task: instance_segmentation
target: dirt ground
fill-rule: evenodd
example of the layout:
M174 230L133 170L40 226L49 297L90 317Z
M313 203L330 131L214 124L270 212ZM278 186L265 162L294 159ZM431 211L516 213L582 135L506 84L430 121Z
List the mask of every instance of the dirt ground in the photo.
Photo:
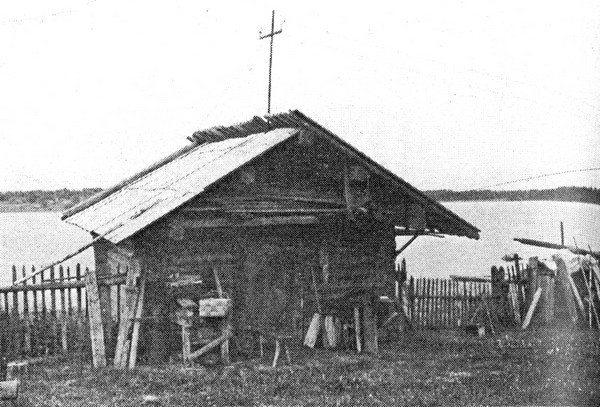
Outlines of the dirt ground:
M231 366L196 366L187 368L177 365L156 367L142 366L134 372L123 372L108 368L97 371L91 370L89 360L75 356L33 366L23 379L20 400L20 406L148 406L301 405L581 405L600 406L600 337L597 331L556 327L522 332L517 330L477 339L455 331L423 330L405 334L393 341L382 343L380 355L357 355L351 352L296 350L293 354L293 365L270 368L267 360L248 360L235 363Z

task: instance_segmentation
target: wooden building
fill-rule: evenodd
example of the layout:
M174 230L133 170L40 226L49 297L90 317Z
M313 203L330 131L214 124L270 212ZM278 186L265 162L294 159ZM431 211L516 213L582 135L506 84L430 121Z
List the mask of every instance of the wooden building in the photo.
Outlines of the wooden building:
M181 311L183 298L194 308L203 297L228 297L232 307L227 325L238 350L252 339L248 327L271 332L287 332L295 343L301 344L314 314L327 315L339 330L352 325L355 309L359 311L366 350L375 350L377 345L376 323L372 308L378 296L388 293L395 279L396 244L394 236L434 233L478 238L479 230L298 111L289 111L226 127L217 127L194 133L188 146L113 187L66 211L63 219L90 232L97 240L94 246L96 269L91 281L116 274L127 274L127 283L118 297L114 288L100 293L100 313L92 327L96 342L94 362L102 366L104 354L102 341L106 343L108 356L114 355L116 366L134 365L139 352L152 361L165 360L170 354L181 353L182 340L175 316ZM116 344L107 332L119 331ZM119 316L119 327L110 326L115 316Z

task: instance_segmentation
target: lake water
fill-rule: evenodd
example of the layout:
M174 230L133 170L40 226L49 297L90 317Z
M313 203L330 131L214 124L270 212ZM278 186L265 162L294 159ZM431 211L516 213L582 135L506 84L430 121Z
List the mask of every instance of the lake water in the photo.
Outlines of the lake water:
M11 269L12 264L20 265L35 266L45 265L61 258L70 253L75 251L91 240L90 235L81 229L60 220L60 213L54 212L24 212L22 213L0 213L0 284L10 283L12 274ZM78 262L89 266L93 265L93 251L90 249L71 259L65 264L72 265Z
M477 241L465 238L447 237L443 239L431 237L420 237L402 254L407 260L409 275L447 277L452 274L463 275L488 276L491 265L502 265L501 257L505 254L519 253L524 259L531 256L550 257L554 251L522 245L513 241L513 237L523 237L560 243L560 221L564 222L566 243L572 245L574 236L581 247L591 246L593 250L600 250L600 206L591 204L556 202L486 202L473 201L469 202L451 202L443 204L482 230L481 239ZM40 213L0 213L0 284L10 283L12 264L41 265L56 260L77 249L91 239L87 232L61 221L59 213L44 212ZM93 262L93 251L88 250L69 261L69 264L80 263L91 266ZM402 244L408 238L399 238L397 243Z

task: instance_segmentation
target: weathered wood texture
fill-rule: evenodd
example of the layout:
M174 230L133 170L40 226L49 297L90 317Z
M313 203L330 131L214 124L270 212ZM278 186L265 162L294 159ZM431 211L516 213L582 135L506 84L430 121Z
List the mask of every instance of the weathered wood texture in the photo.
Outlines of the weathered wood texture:
M491 295L491 283L487 282L459 281L428 278L416 278L411 277L408 283L408 318L414 326L427 327L451 327L464 326L468 322L481 302L481 295Z
M488 297L493 318L506 326L510 326L520 323L520 318L527 310L525 291L529 289L530 284L527 278L528 270L518 266L491 267L491 279L480 277L475 278L465 277L454 277L450 279L420 278L411 278L406 282L408 318L415 326L426 327L454 327L463 326L467 323L481 303L482 296Z
M139 244L149 255L143 260L149 264L149 278L165 281L186 280L203 282L192 289L179 288L165 294L172 296L176 294L191 299L199 299L202 293L218 296L219 288L215 285L214 271L217 267L222 293L233 300L231 323L236 336L236 349L254 344L251 338L244 338L243 328L250 326L291 335L294 343L301 344L311 319L318 310L316 297L312 284L311 269L318 270L315 274L318 292L322 294L323 316L336 317L341 327L342 321L351 322L353 304L362 305L371 301L375 293L382 293L394 284L394 229L374 221L367 226L348 221L330 220L314 225L296 225L238 228L185 228L182 234L176 233L168 226L176 218L197 216L179 211L140 235ZM169 353L181 352L181 329L175 326L169 328L165 336L176 340L165 340L161 349L169 348ZM157 299L155 293L148 292L147 299L149 308ZM324 246L327 250L327 267L324 275L322 263Z
M96 272L93 270L86 270L85 280L86 282L86 290L88 301L88 315L89 319L93 366L97 368L105 367L107 362L106 361L105 340L100 296Z

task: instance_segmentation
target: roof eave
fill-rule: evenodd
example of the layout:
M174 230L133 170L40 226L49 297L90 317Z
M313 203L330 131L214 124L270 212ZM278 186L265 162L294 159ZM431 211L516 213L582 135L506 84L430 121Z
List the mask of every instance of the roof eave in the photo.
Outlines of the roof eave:
M291 110L292 113L299 116L306 121L320 130L334 141L363 160L371 164L378 172L394 182L409 190L411 193L437 209L444 215L450 217L452 221L462 223L469 231L463 235L473 239L479 239L479 229L442 205L405 181L401 178L378 163L370 158L365 154L348 143L332 132L308 117L298 110Z

